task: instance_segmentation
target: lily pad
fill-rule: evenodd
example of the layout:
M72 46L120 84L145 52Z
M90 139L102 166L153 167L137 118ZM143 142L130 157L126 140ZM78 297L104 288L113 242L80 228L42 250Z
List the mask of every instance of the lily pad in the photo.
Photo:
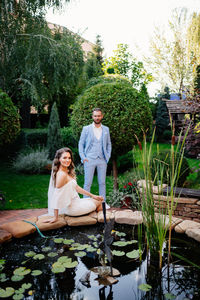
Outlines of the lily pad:
M6 289L0 289L0 298L7 298L11 296L15 293L15 290L11 287L6 287Z
M123 247L128 245L129 243L126 241L117 241L112 243L114 244L112 245L116 246Z
M25 277L22 275L13 275L11 278L11 280L15 282L20 281Z
M70 260L71 262L71 258L70 258L67 256L63 256L59 257L59 258L57 262L61 264L69 261Z
M45 258L46 257L42 254L37 254L32 258L36 260L41 260Z
M62 265L54 267L52 269L53 274L54 273L63 273L65 271L65 267Z
M115 231L115 234L120 237L121 237L124 236L122 237L126 236L126 233L117 231Z
M75 240L71 239L66 240L68 239L64 239L63 243L66 245L71 245L71 244L75 242L73 241Z
M113 250L112 253L113 255L118 256L123 256L126 254L124 253L126 252L122 251Z
M56 238L55 237L54 242L60 244L58 243L63 243L64 241L64 239L62 238Z
M26 289L25 290L30 288L32 285L31 283L24 283L23 285L22 283L22 288Z
M52 251L50 250L53 248L50 247L45 247L41 250L44 252Z
M15 290L15 294L23 294L25 291L26 290L22 287L17 290Z
M75 252L75 256L80 257L86 256L86 253L84 251L80 251L76 253Z
M126 256L129 258L134 259L139 258L140 255L139 250L139 249L135 250L134 250L130 252L126 253Z
M15 294L14 296L13 294L13 299L16 300L20 300L24 298L24 295L22 294Z
M171 299L169 300L173 299L171 300L176 299L176 296L170 293L168 293L164 294L164 295L166 299Z
M6 260L4 259L0 259L0 265L1 265L5 264Z
M29 269L24 268L26 267L20 267L16 269L15 269L13 273L15 274L13 275L17 275L24 276L30 273L32 271Z
M8 280L8 278L6 278L6 274L4 273L0 273L0 282L4 282Z
M81 250L79 251L86 249L88 246L88 244L82 244L84 245L80 245L75 249L77 250Z
M71 262L65 263L65 267L68 268L73 268L77 266L78 264L78 262L76 261Z
M86 249L87 252L92 252L96 251L96 248L95 248L91 246L87 248Z
M33 257L36 253L33 251L28 251L30 252L26 252L25 255L27 257Z
M143 291L147 292L151 290L152 288L153 287L147 284L140 284L138 288Z
M50 252L49 254L48 252L48 257L54 257L58 255L56 252Z
M38 276L42 274L42 271L40 270L33 270L31 273L32 276Z

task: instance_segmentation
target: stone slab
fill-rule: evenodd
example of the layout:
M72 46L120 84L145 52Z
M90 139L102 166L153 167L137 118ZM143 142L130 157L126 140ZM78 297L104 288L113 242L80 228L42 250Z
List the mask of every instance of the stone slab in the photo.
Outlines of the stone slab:
M11 233L13 237L18 238L20 238L28 235L36 231L36 230L35 226L32 225L21 220L20 221L16 221L2 224L0 227L0 229L6 230L7 232ZM35 216L34 218L26 219L24 219L33 223L35 223L37 219Z
M121 224L128 224L133 225L142 224L143 222L142 212L138 211L126 210L122 210L124 211L116 211L115 214L115 222Z
M196 241L200 242L200 228L190 228L185 231L186 235L196 240Z
M109 222L111 218L115 217L114 216L112 212L113 211L110 211L106 210L106 221ZM103 211L99 211L98 214L98 222L100 223L104 223L104 218Z
M38 227L40 231L45 231L61 228L67 225L67 223L64 216L62 216L62 215L58 217L58 221L57 221L53 223L47 223L43 222L51 218L50 216L41 216L36 223L36 224Z
M186 198L180 198L174 197L173 199L174 203L181 203L196 204L198 201L198 199ZM167 201L171 202L170 196L156 195L155 193L153 196L154 201L155 200L163 201Z
M88 215L84 215L86 216L75 217L71 217L69 216L65 217L66 220L68 225L71 226L84 226L93 225L97 223L97 219L95 219L95 218Z
M13 235L9 232L3 229L0 229L0 244L5 242L11 240L12 236Z
M196 221L188 220L184 220L175 227L175 231L178 233L185 233L187 229L189 229L200 228L200 223L194 222Z

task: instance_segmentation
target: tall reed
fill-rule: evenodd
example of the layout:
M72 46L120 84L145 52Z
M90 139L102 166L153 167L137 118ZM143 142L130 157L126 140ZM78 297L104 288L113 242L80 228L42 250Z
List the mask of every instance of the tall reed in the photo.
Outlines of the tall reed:
M180 175L181 167L184 154L184 145L187 133L182 139L182 131L179 136L177 144L175 149L175 128L171 120L172 133L172 137L170 153L170 162L168 165L166 162L159 159L160 150L158 145L156 150L158 158L153 159L152 157L155 134L155 130L154 130L149 147L147 145L146 136L144 133L143 142L142 144L135 135L140 149L140 160L141 164L139 166L140 169L138 173L141 174L141 166L143 171L142 182L142 186L140 187L141 207L145 229L145 234L147 242L147 246L151 254L159 253L159 267L161 270L162 266L163 248L168 230L169 230L168 251L168 261L170 260L171 242L172 216L176 205L175 200L175 190L178 179ZM168 181L167 183L170 188L167 193L167 197L166 206L161 203L161 197L157 200L159 203L159 207L155 208L154 202L153 187L156 185L160 187L160 196L162 193L162 189L164 181L164 173L167 166L168 172ZM156 170L154 177L152 174L152 167Z

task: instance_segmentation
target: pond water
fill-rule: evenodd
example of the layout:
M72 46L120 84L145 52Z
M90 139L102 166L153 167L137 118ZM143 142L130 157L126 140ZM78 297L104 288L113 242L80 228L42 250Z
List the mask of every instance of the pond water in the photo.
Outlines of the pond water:
M6 299L63 300L67 299L78 300L101 300L158 299L176 299L180 300L193 299L200 299L200 270L190 263L200 266L200 249L199 244L194 241L189 239L182 235L172 235L172 253L177 254L172 257L172 263L167 268L167 253L164 252L163 268L162 272L158 272L157 263L147 254L146 250L143 251L142 260L136 259L138 247L137 236L137 227L125 225L115 225L115 241L112 245L113 254L112 266L120 271L120 276L114 277L119 281L110 286L104 286L96 273L90 272L90 282L85 282L81 281L91 268L100 266L99 247L102 238L104 227L103 223L90 227L67 227L49 232L45 232L45 235L51 238L44 239L36 231L34 234L22 239L16 239L9 243L2 245L0 249L1 258L0 263L0 281L1 289L11 288L12 295ZM149 291L143 291L149 286L141 284L150 284ZM179 256L183 256L185 260L181 260Z

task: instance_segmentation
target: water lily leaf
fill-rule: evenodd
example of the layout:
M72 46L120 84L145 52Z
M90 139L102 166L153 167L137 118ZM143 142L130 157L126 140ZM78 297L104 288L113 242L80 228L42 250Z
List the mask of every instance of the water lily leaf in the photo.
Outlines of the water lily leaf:
M46 257L42 254L37 254L32 258L35 260L41 260L45 258Z
M126 241L117 241L112 243L114 244L112 245L116 246L123 247L128 245L129 243Z
M4 259L0 259L0 265L1 265L5 264L6 260Z
M36 253L33 251L28 251L30 252L26 252L25 255L27 257L33 257Z
M139 242L136 240L131 240L126 242L128 243L126 244L134 244Z
M97 254L100 254L101 253L101 249L97 249Z
M121 256L125 255L125 252L124 251L120 251L114 250L113 249L112 254L116 256Z
M63 243L66 245L70 245L71 244L75 242L73 241L75 240L71 239L66 240L68 239L64 239Z
M95 248L91 246L87 248L86 249L87 252L92 252L96 251L96 248Z
M22 275L13 275L11 278L11 280L15 282L20 281L25 277Z
M54 273L63 273L65 271L65 267L62 265L54 267L52 269L53 274Z
M26 290L22 287L17 290L15 290L15 294L23 294L25 291Z
M76 248L82 244L79 243L73 243L71 246Z
M48 252L48 257L54 257L58 255L56 252L50 252L49 254Z
M71 262L65 263L65 267L68 268L73 268L77 266L78 264L78 262L76 261Z
M64 241L64 239L62 238L56 238L55 237L54 242L60 244L58 243L63 243Z
M57 262L61 264L65 263L66 262L71 261L71 257L70 259L68 256L63 256L59 257L59 258Z
M23 285L22 283L22 288L26 289L25 290L30 288L32 285L31 283L24 283Z
M125 236L126 236L126 233L117 231L115 231L115 234L120 237Z
M15 269L13 273L15 274L13 275L17 275L24 276L30 273L32 271L29 269L24 268L26 267L20 267L16 269Z
M27 260L20 263L23 265L27 263L27 261L28 261L30 260Z
M147 292L151 290L152 286L151 286L147 284L140 284L138 288L143 291Z
M15 300L20 300L24 298L24 295L22 294L15 294L15 296L14 294L12 298Z
M96 236L94 235L88 235L87 237L90 239L95 240L96 238Z
M86 253L84 251L80 251L76 253L75 252L75 256L80 257L86 256Z
M139 253L139 249L135 250L134 250L130 252L126 253L126 256L129 258L134 259L139 258L140 254Z
M41 250L44 252L47 252L51 250L51 247L45 247Z
M94 242L93 245L95 248L99 248L97 247L99 246L97 242Z
M58 262L55 262L52 266L52 268L58 268L62 267L62 263L61 263L57 261Z
M33 270L31 273L32 276L38 276L42 274L42 271L40 270Z
M8 278L6 278L6 274L4 273L0 273L0 282L4 282L8 280Z
M76 248L76 250L80 250L79 251L86 249L88 246L88 244L83 244L85 245L81 245Z
M166 297L164 298L169 299L176 299L176 296L170 293L167 293L163 295Z
M0 289L0 298L7 298L13 295L15 291L12 287L6 287L6 289Z

